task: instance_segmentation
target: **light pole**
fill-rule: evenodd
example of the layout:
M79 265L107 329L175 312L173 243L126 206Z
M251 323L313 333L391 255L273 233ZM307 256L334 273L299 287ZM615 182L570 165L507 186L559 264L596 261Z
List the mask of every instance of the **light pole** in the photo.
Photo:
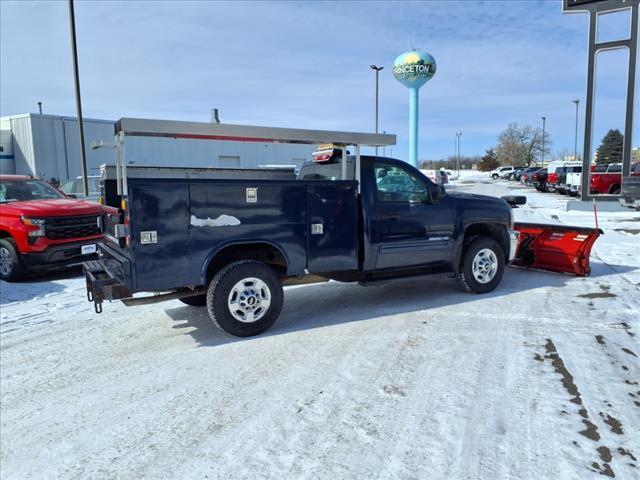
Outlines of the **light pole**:
M456 133L456 165L457 175L459 178L460 162L460 138L462 134L462 132L461 131Z
M575 127L574 148L574 161L577 161L577 148L578 126L578 118L579 104L580 100L579 99L575 99L571 101L576 104L576 108Z
M375 71L376 80L375 87L375 133L378 134L378 125L379 103L379 72L385 68L382 66L379 67L375 65L370 65L370 68ZM378 148L376 145L375 150L375 155L378 156Z
M80 152L82 172L83 182L83 189L86 197L89 193L87 175L87 169L84 139L83 121L80 90L77 49L76 42L75 16L74 11L74 4L73 0L68 0L71 41L75 86L75 92L80 142Z
M541 118L543 123L542 124L542 143L541 162L541 166L542 168L544 163L545 145L545 127L546 117L542 116Z
M383 157L386 157L386 146L383 145ZM383 130L383 134L386 134L386 132L387 131Z

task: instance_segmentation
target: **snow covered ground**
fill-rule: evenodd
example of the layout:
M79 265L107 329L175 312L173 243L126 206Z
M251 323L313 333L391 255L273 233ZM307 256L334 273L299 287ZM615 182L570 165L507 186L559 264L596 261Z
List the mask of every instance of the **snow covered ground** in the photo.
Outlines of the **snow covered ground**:
M592 277L584 278L509 268L499 289L487 295L461 293L453 280L444 276L402 280L369 287L334 283L288 288L281 318L267 334L249 339L233 338L214 328L203 308L189 307L177 301L130 309L118 303L105 304L105 313L98 316L86 300L83 278L60 274L17 284L0 283L0 365L1 409L0 476L3 480L39 478L185 478L296 478L539 479L640 478L640 254L640 213L601 213L599 221L606 234L597 241L592 256ZM565 197L534 192L505 181L493 182L484 175L464 176L449 189L499 195L525 191L529 205L516 211L517 219L593 226L593 213L564 212Z

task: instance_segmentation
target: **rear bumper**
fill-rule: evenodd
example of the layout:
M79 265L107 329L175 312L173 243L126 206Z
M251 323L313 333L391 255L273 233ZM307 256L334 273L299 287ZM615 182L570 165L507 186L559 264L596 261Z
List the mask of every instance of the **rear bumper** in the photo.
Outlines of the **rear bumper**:
M85 260L96 258L96 254L82 254L81 250L84 245L96 245L101 239L95 239L51 245L42 252L34 253L25 253L21 255L22 261L27 269L33 271L49 269L81 262Z
M93 302L96 313L102 313L102 303L105 299L112 300L127 298L132 296L130 289L123 285L118 278L121 266L117 261L103 259L88 261L83 263L83 269L85 276L87 295L88 301Z

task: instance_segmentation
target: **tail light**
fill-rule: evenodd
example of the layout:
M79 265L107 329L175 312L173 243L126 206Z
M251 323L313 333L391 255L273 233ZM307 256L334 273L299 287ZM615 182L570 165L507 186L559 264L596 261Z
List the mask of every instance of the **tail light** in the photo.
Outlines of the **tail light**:
M128 207L128 203L126 198L121 198L121 210L123 218L124 230L124 235L125 243L127 247L131 246L131 241L129 224L130 222Z

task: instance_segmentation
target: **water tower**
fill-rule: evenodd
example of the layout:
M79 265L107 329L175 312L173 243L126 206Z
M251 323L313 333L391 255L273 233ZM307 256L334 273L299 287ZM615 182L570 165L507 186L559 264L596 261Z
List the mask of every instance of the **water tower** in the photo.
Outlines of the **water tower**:
M395 78L404 85L409 88L410 93L409 110L409 163L418 168L418 113L419 89L432 78L436 71L436 63L434 58L429 54L422 51L412 50L412 51L404 53L397 57L394 63L393 72Z

